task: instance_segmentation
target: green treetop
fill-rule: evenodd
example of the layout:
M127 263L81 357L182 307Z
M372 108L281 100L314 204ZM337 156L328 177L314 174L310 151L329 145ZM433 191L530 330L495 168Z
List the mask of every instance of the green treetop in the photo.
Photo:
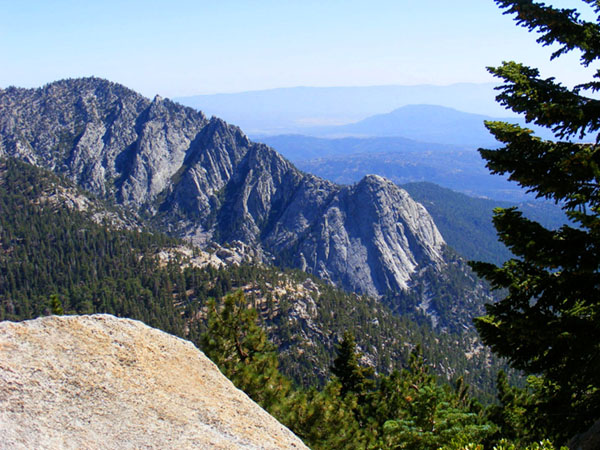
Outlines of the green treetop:
M212 300L208 301L208 318L207 331L201 336L201 347L205 353L235 385L272 413L276 413L283 403L291 388L291 382L279 373L277 357L274 346L268 340L265 332L257 323L257 313L255 309L250 308L242 291L238 290L234 293L224 297L222 307L218 308L216 301Z
M350 392L357 394L361 400L371 388L375 385L372 379L374 372L373 368L361 366L359 363L359 359L362 355L356 351L356 344L355 339L352 333L346 331L341 342L337 346L337 355L331 368L331 372L338 378L341 384L341 394L345 395Z

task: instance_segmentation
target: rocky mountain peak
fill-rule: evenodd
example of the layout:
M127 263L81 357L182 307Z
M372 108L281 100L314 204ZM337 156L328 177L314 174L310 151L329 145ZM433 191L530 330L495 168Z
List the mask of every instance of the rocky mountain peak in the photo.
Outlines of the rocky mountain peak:
M321 218L317 221L312 238L305 241L298 254L304 269L321 277L350 287L354 291L376 295L391 291L408 288L409 281L419 266L443 264L442 249L445 243L431 218L422 206L411 199L407 193L388 180L375 175L369 175L355 185L338 188L331 201L323 211Z
M166 230L200 244L240 241L255 248L256 254L282 265L298 267L358 292L380 295L390 290L407 289L412 276L418 269L442 263L443 240L429 214L404 191L382 177L370 174L354 186L340 186L301 172L269 147L250 141L240 129L214 117L209 120L201 113L157 96L151 101L117 84L94 78L60 81L35 90L4 90L0 95L0 155L15 156L64 174L88 190L140 210Z
M375 174L366 174L368 175L364 176L362 180L361 180L356 184L361 185L384 185L392 182L379 175Z

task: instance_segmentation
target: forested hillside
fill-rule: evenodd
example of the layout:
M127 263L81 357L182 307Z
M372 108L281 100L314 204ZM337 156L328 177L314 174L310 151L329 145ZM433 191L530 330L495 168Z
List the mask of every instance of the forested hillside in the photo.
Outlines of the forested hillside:
M185 238L203 246L215 243L225 245L240 241L253 249L258 261L275 261L278 265L301 269L353 292L380 295L390 290L405 289L422 267L440 265L444 242L427 212L394 184L380 177L370 176L351 186L341 186L302 172L268 146L250 141L240 129L215 117L208 119L202 113L157 96L151 100L121 85L96 77L56 81L37 89L8 88L0 91L0 155L18 158L60 174L92 193L133 209L171 235Z
M257 309L271 339L278 347L282 370L304 386L321 385L330 377L329 370L337 344L345 331L352 331L368 365L382 372L388 372L405 364L410 350L420 343L425 355L442 377L448 380L462 374L481 398L490 399L494 390L494 373L500 365L497 360L488 365L489 353L478 344L472 332L439 333L432 325L429 315L410 304L400 309L404 315L394 315L388 307L369 297L346 293L300 271L285 271L262 265L224 265L220 267L194 264L194 256L204 252L197 249L190 254L179 250L183 242L160 233L137 230L141 225L133 220L118 219L127 215L121 208L107 209L107 205L52 174L13 159L3 159L0 164L0 209L12 213L0 215L0 320L22 320L52 313L58 307L66 313L84 314L102 312L133 318L196 342L205 325L206 303L209 298L220 299L226 294L242 288L250 305Z
M506 246L500 242L492 222L494 208L505 208L516 206L526 217L539 222L551 229L557 229L566 222L567 218L559 207L553 203L546 201L512 202L483 198L476 198L438 186L432 183L422 182L400 185L416 200L425 206L431 215L447 243L461 255L469 260L478 260L500 264L509 259L512 255Z
M454 449L458 442L495 442L503 425L493 422L490 414L498 409L485 410L472 395L484 401L492 400L495 390L494 375L501 366L477 341L472 332L437 332L427 315L408 310L400 317L377 300L345 293L297 270L283 272L274 267L255 265L198 265L206 253L197 249L188 254L182 242L155 232L141 231L135 217L125 220L126 211L110 207L50 173L10 158L0 160L0 208L11 213L0 215L0 319L20 320L44 315L103 312L134 318L195 342L219 365L224 373L313 448L395 448L399 442L429 442L429 446L447 445ZM430 429L430 420L438 424L439 431Z

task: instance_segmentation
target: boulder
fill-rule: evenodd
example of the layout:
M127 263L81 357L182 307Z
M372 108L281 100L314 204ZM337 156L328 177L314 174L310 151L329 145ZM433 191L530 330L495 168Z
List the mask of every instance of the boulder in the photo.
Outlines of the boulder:
M107 315L86 316L52 316L18 323L0 322L0 449L237 449L307 449L299 439L225 378L208 358L191 343L150 327L140 322Z

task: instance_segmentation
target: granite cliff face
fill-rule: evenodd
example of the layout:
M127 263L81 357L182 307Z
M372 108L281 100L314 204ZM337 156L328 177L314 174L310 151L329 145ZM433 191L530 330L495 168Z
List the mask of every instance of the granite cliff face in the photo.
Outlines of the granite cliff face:
M106 315L88 316L54 316L18 323L0 322L0 449L113 449L134 448L157 449L307 449L298 438L239 390L219 372L218 368L190 343L132 320Z
M442 253L444 241L428 213L404 191L382 177L368 176L353 186L340 186L301 172L269 147L250 141L240 130L216 118L208 119L201 113L158 97L151 101L119 85L95 78L58 81L39 89L10 88L0 91L0 156L14 156L63 174L94 193L131 207L172 233L203 244L213 241L223 244L237 240L253 247L260 257L284 265L301 268L359 293L379 294L409 287L417 270L445 264Z
M151 101L122 86L95 78L56 81L40 89L27 89L9 88L0 92L0 154L15 156L65 175L95 193L115 197L125 203L131 203L138 206L155 196L165 188L170 178L181 165L192 140L208 121L202 114L157 97Z

